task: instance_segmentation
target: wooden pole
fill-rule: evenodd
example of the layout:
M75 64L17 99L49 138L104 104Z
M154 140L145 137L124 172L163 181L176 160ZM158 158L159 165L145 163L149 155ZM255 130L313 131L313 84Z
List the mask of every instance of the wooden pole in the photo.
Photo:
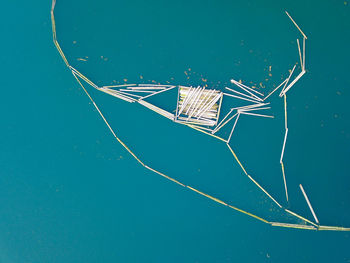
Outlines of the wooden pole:
M288 128L285 130L285 134L282 148L280 159L280 163L282 162L285 149L286 141L287 140Z
M240 113L242 114L255 116L260 117L270 118L274 118L274 116L259 114L258 114L247 112L241 111Z
M207 106L202 107L201 110L200 110L196 113L194 117L200 118L206 111L212 108L215 103L219 100L222 95L222 93L217 93L219 94L214 95L214 97L207 105Z
M197 89L195 88L190 88L187 94L187 95L182 103L181 107L178 114L179 115L181 114L190 100L192 96L196 93Z
M112 90L105 88L99 88L98 90L113 96L123 100L127 101L131 103L137 101L134 98L126 96L114 90ZM72 73L75 77L75 73L73 72Z
M172 87L167 88L154 93L148 95L141 98L143 100L147 98L161 93L167 91L174 89L176 86L172 86Z
M258 103L256 100L253 100L241 97L227 93L224 93L222 94L228 96L243 100L251 102Z
M282 97L284 90L286 87L295 69L296 65L295 64L291 72L290 73L289 77L288 77L286 82L279 95L281 97Z
M263 100L251 92L246 88L245 88L246 86L242 84L241 83L234 80L233 79L234 83L235 85L236 83L236 86L240 87L240 88L252 96L256 98L256 100L261 101Z
M265 95L257 91L252 88L245 85L244 84L233 79L231 79L231 83L235 84L236 82L239 86L240 85L252 91L253 92L262 96L263 96Z
M245 106L238 107L232 108L230 109L233 110L237 110L235 109L240 110L240 109L244 110L252 108L255 108L271 104L269 103L256 103L258 104L253 104Z
M288 80L286 79L280 84L270 93L263 99L264 101L269 97L278 89Z
M318 225L311 221L301 216L296 213L289 210L285 208L284 210L288 213L306 222L315 226L316 227L318 227Z
M217 126L217 128L213 134L217 132L229 122L239 113L236 113L232 116L220 126Z
M289 14L286 10L285 12L290 19L294 24L303 36L306 40L308 38L306 36L300 28Z
M153 93L156 91L144 90L137 90L123 89L119 89L120 92L127 92L131 93L129 92L138 93Z
M287 203L289 201L288 194L288 192L286 180L284 166L283 161L280 163L281 165L283 178L285 191Z
M319 222L314 211L308 198L306 194L302 185L300 184L299 186L301 190L308 205L317 224L319 224Z
M223 98L223 94L221 92L220 102L219 102L217 114L216 119L215 125L217 125L219 118L221 110L222 102Z
M306 66L305 61L305 43L306 45L305 41L306 43L305 39L307 38L303 38L303 71L305 71L305 64Z
M301 77L307 72L303 71L288 85L288 87L284 89L286 90L283 90L280 96L281 97L286 94L286 93Z
M302 71L304 69L302 56L301 51L299 40L300 39L297 39L297 43L299 55L301 65Z
M193 100L186 113L186 114L190 115L188 117L189 120L190 118L194 113L198 106L199 105L201 105L198 102L204 90L204 88L199 88L198 94L196 96ZM192 111L191 109L192 106Z
M228 144L230 142L233 132L236 126L238 120L240 116L240 113L238 113L238 114L235 121L231 131L228 139L227 142Z
M250 99L255 100L258 102L260 101L258 100L254 97L244 94L235 90L231 89L227 87L224 88L239 95L246 97Z

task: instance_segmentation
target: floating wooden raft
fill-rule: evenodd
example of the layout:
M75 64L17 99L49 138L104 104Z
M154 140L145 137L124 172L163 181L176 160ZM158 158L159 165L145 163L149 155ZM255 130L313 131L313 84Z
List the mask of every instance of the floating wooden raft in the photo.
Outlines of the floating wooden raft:
M223 94L222 92L214 89L206 89L203 87L196 87L198 88L191 87L179 86L178 102L177 109L177 114L176 116L178 120L195 124L208 126L212 126L216 125L219 115Z

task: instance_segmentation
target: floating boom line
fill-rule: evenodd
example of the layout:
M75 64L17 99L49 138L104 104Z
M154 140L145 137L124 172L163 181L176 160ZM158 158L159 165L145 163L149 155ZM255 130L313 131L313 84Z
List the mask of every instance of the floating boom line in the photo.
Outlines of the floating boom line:
M85 87L81 80L98 90L109 94L131 103L138 102L164 116L165 115L174 121L177 122L176 116L170 113L164 113L163 110L143 100L146 96L141 99L137 100L124 94L128 92L112 89L123 87L132 90L143 90L142 86L151 89L158 89L163 92L176 86L170 85L132 84L99 87L76 69L70 65L61 48L57 40L54 12L56 0L52 0L51 15L53 41L55 46L67 67L71 72L78 83L93 105L113 136L135 160L147 169L163 177L168 180L173 182L180 186L188 189L229 208L247 215L264 223L274 226L289 228L293 228L313 230L344 231L350 231L350 228L339 227L335 226L319 226L289 210L285 209L286 212L302 220L304 224L293 224L277 222L270 222L263 218L239 208L221 200L183 183L147 165L121 140L109 123L100 109L95 102L93 98ZM186 123L185 125L199 131L225 142L227 146L245 174L272 200L281 208L284 208L264 189L248 174L242 164L238 159L237 156L227 141L211 133L204 131L204 127L198 127ZM200 107L197 105L197 109L202 112L198 113L192 115L198 115L203 114L209 105L215 105L214 99L212 97L210 103L205 103L206 107ZM262 103L256 103L256 106L249 106L252 107L257 107L263 105ZM287 14L298 28L302 32L291 17ZM201 120L201 116L197 116L197 120ZM150 93L151 96L158 91ZM304 41L305 43L306 36L302 33L304 36ZM179 90L184 86L178 86ZM257 98L256 94L251 97ZM217 122L219 116L214 120ZM305 57L303 65L305 67ZM222 100L222 94L221 92L221 102ZM217 94L214 98L218 97ZM241 87L244 87L243 83Z

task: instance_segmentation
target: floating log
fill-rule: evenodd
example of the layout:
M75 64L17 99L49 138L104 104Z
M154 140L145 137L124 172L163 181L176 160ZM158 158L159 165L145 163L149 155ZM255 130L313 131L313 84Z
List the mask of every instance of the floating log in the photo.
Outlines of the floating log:
M216 103L222 97L222 93L216 90L207 90L203 87L192 88L188 87L179 88L177 105L176 112L176 119L187 121L192 123L194 122L200 125L204 123L198 123L198 121L193 121L201 119L205 121L205 125L212 126L216 125L221 104ZM187 117L185 119L181 116L185 115Z
M284 166L283 162L280 163L281 165L283 178L285 191L287 203L289 201L288 198L288 192L286 180Z
M240 116L240 113L238 113L238 114L235 121L232 129L230 133L229 137L227 141L227 143L229 143L232 136L234 130L236 126L238 120Z
M213 131L214 134L216 131L220 126L223 121L225 121L228 116L232 113L233 109L231 109L224 117Z
M207 194L196 189L189 186L186 187L208 198L214 201L223 205L227 206L227 204L219 199L218 199Z
M232 108L230 109L234 110L238 109L237 110L241 109L243 110L247 109L260 107L263 106L271 104L269 103L255 103L257 104L246 105L248 106L244 106Z
M184 108L185 113L183 114L188 115L188 113L191 108L191 107L196 100L201 91L201 89L199 86L194 92L191 99L188 101L189 105L186 111L185 110Z
M282 162L285 149L286 141L287 140L288 128L285 130L285 134L282 148L280 159L280 163Z
M191 88L193 89L190 89L187 95L181 105L178 106L180 106L179 115L181 114L190 100L193 95L195 94L197 89L195 88ZM181 93L181 90L180 91Z
M304 37L303 40L303 71L305 71L305 48L306 42L305 44L306 40L305 42L306 37Z
M220 100L218 107L218 109L216 118L215 125L217 125L220 115L221 108L223 97L223 95L221 95Z
M147 98L161 93L167 91L174 89L176 86L172 86L168 88L167 88L151 94L146 96L142 97L142 101L143 100Z
M301 51L299 40L300 39L297 39L297 43L299 55L301 66L302 69L304 69L302 56Z
M230 80L235 82L233 83L237 85L236 86L240 87L240 88L252 96L256 98L256 100L260 101L264 101L263 100L248 90L249 87L246 86L241 83L236 81L232 79Z
M99 88L98 86L91 81L81 73L77 70L71 66L69 66L70 69L76 73L76 75L77 75L86 82L90 85L97 89Z
M178 116L179 108L179 104L180 92L180 88L178 87L177 102L175 116L175 120Z
M148 89L157 90L163 90L167 88L165 87L161 87L145 86L135 86L131 87L128 87L128 89L133 91L150 90Z
M296 66L295 64L291 72L290 71L290 75L288 77L286 82L279 95L281 98L283 96L284 92L285 89L294 71L296 67Z
M312 230L316 230L318 229L313 226L307 225L296 224L284 223L273 222L271 222L269 223L273 226L276 226L290 228L305 229Z
M302 185L300 184L299 186L301 190L308 205L317 224L319 224L319 222L314 211L308 198L306 194Z
M135 94L134 94L126 92L124 92L119 90L117 91L119 94L123 94L123 95L135 97L139 99L143 97Z
M270 118L274 118L274 116L266 115L262 114L258 114L247 112L246 112L242 110L243 111L240 111L241 114L254 116L261 117Z
M175 115L162 109L153 105L153 104L147 102L143 100L138 100L139 103L144 106L152 110L169 119L174 120Z
M244 94L233 89L226 87L224 88L226 89L241 96L246 97L250 99L255 100L258 102L259 100L258 101L255 97Z
M222 95L222 93L219 93L219 95L218 93L207 107L203 107L203 109L196 114L195 115L194 117L200 118L204 113L214 106L215 103L219 100Z
M288 90L305 74L305 71L302 71L288 86L282 93L281 96L285 95Z
M306 40L307 39L306 35L305 35L298 25L296 23L294 20L286 10L285 12L290 19L294 24L303 36Z
M318 225L318 230L323 230L338 231L350 231L350 228L341 227L333 226L324 226L320 225L319 227Z
M118 98L129 102L135 102L136 100L134 98L121 94L118 92L114 90L105 88L99 88L97 89L103 92Z
M188 118L184 117L179 116L177 119L183 123L193 124L209 126L213 126L215 123L216 122L212 120L202 119L194 119L188 120L186 119Z
M199 129L194 126L190 124L186 124L188 123L184 124L187 125L187 126L203 133L213 137L220 140L224 142L225 142L227 141L222 138L213 134L207 132L201 129Z
M144 165L144 167L162 176L163 177L167 178L167 179L172 181L179 185L184 186L182 187L186 187L187 186L178 181L158 171L146 165Z
M318 225L311 221L299 215L294 212L291 211L287 209L284 209L285 211L294 216L306 222L315 226L316 227L318 227Z
M115 85L103 86L103 88L119 88L124 87L128 88L129 87L135 86L138 84L124 84L120 85Z
M200 106L200 104L197 104L198 101L204 90L204 88L198 88L198 91L191 103L187 110L185 114L190 116L187 118L190 118L193 114L198 106ZM192 106L192 111L191 109Z
M271 93L266 96L263 100L265 100L269 97L278 89L288 80L286 78L282 83L277 86Z
M216 90L210 90L212 91L207 91L205 96L204 97L199 110L195 115L195 117L204 110L208 108L208 110L212 107L208 107L215 98Z
M200 129L204 131L209 131L210 132L213 130L202 126L199 126L194 123L184 122L181 123L186 124L191 124L191 126L196 127L194 128Z
M139 87L154 87L163 88L168 87L172 87L175 85L171 85L155 84L138 84Z
M271 109L271 107L263 107L261 108L243 108L238 110L241 112L245 112L256 111L260 110Z
M242 164L239 160L237 156L231 147L227 142L226 144L234 157L237 162L240 166L244 173L248 176L248 175L245 169Z
M235 84L235 82L239 85L240 85L248 89L253 92L262 96L263 96L265 95L261 93L252 88L245 85L244 84L233 79L231 79L231 83Z
M119 91L127 92L131 93L129 92L140 93L153 93L156 91L144 90L137 90L123 89L119 89Z
M243 100L251 102L258 103L258 101L249 99L242 97L237 96L232 94L226 93L224 93L222 94L228 96Z
M285 115L284 113L285 117L285 129L288 129L287 113L287 101L286 94L284 94L284 111Z
M214 131L213 134L217 132L223 127L237 115L239 113L236 113L232 116L226 121L222 124L221 125L221 126L218 125Z

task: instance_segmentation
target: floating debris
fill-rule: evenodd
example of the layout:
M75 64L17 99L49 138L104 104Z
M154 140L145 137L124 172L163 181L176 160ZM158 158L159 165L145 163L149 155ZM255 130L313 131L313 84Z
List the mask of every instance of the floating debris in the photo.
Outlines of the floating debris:
M100 87L90 80L79 71L71 66L65 56L57 40L54 13L56 0L52 0L51 13L53 41L64 62L91 101L94 106L116 140L145 168L179 185L227 207L247 215L272 226L312 230L346 231L350 231L350 228L331 226L321 226L301 184L300 188L314 217L315 223L285 208L247 172L230 145L230 141L242 115L267 118L274 117L259 112L270 109L269 104L266 100L275 92L281 88L279 96L283 97L284 103L285 134L282 146L280 161L284 183L286 198L288 203L288 196L287 185L283 160L288 135L287 114L287 98L286 94L305 73L305 44L306 36L287 11L287 15L303 36L303 43L302 48L297 38L297 46L299 54L301 72L290 82L297 65L292 68L288 77L266 96L251 86L244 84L242 80L237 81L231 78L231 82L236 88L225 87L228 93L215 89L211 89L206 86L193 87L189 86L156 84L156 81L152 80L152 84L127 84L127 78L122 80L126 83L122 85L104 86ZM281 209L295 218L303 222L299 224L295 224L280 222L270 222L265 219L230 204L174 179L147 165L135 155L130 149L116 134L85 86L87 84L100 91L130 103L137 103L177 123L201 132L224 142L234 158L241 168L245 175L271 200ZM169 112L147 101L147 98L177 89L177 105L174 111ZM220 115L222 103L229 98L234 98L246 105L234 105L222 118ZM230 126L230 133L225 136L216 135L225 126ZM185 72L186 76L191 72L190 68ZM260 82L259 87L265 88ZM100 59L107 60L102 55ZM203 83L208 81L202 78ZM271 65L268 70L271 72ZM142 74L139 79L143 79Z

